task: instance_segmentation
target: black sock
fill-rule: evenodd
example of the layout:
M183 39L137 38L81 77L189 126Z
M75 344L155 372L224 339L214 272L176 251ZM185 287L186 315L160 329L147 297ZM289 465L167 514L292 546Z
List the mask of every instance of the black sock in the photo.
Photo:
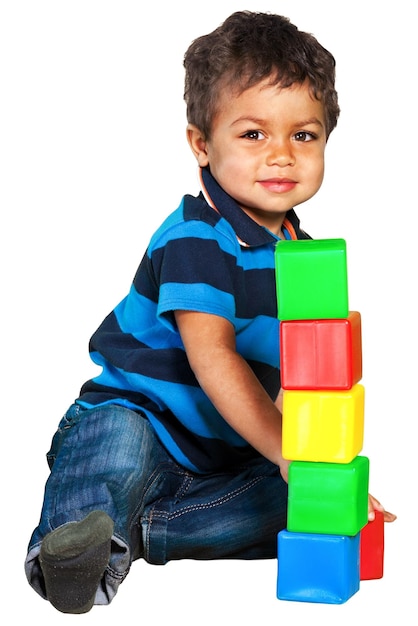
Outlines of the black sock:
M96 510L90 513L84 520L77 522L71 522L60 527L48 534L43 540L39 558L45 582L47 598L56 609L65 613L85 613L92 608L98 586L109 561L110 555L111 538L113 531L113 521L105 512Z

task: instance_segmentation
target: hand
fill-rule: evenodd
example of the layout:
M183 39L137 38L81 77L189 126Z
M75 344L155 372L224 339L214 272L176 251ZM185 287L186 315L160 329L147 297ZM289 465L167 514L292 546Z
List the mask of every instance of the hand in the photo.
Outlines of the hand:
M383 513L383 517L385 522L392 522L396 520L397 516L385 510L383 506L376 498L369 494L368 503L368 517L369 521L373 521L375 517L374 511L377 510Z

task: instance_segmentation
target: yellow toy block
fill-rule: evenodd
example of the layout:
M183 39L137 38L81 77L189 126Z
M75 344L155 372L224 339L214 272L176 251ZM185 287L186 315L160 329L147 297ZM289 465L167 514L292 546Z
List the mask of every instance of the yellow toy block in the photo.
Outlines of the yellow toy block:
M282 454L285 459L297 461L306 461L330 463L350 463L359 453L363 447L364 425L364 387L360 384L356 384L349 390L337 391L285 390L283 400L283 427Z

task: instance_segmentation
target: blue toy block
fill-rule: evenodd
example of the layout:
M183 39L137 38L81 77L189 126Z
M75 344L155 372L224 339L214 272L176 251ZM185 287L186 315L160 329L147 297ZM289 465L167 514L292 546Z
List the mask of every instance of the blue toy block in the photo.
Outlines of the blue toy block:
M301 533L293 533L283 529L278 535L278 566L277 595L278 599L312 603L341 604L345 602L360 589L360 533L353 537L334 535L328 535Z

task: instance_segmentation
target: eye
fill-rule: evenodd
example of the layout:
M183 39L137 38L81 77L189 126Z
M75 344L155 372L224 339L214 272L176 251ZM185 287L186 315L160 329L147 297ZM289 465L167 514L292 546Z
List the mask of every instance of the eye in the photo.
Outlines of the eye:
M317 137L314 133L306 131L298 131L294 136L295 140L301 142L307 142L315 140Z
M260 140L264 138L264 134L260 131L254 130L250 130L242 134L242 137L248 139L255 141L256 141Z

